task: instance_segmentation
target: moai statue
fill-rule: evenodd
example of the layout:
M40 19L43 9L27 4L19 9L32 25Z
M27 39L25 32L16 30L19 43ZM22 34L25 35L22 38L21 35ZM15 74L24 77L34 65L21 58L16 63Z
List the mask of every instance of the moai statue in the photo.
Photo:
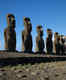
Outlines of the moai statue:
M52 30L51 29L47 29L47 35L46 42L46 46L47 54L52 54L53 52L53 47L52 34Z
M60 36L57 31L56 33L55 31L54 38L54 53L58 55L60 55Z
M64 55L66 55L66 36L64 34Z
M62 55L66 54L65 53L65 43L64 45L65 41L65 39L64 41L62 34L60 37L60 46L61 50L60 48L61 54Z
M37 28L37 32L38 34L36 38L36 52L43 53L44 51L44 47L46 46L44 46L43 33L43 29L41 25L38 25Z
M58 35L58 32L55 32L54 34L54 38L53 49L53 50L56 55L56 47Z
M16 38L15 25L15 18L13 14L8 14L7 17L7 24L8 24L6 29L5 27L4 33L5 45L5 49L8 51L16 51Z
M31 33L32 29L32 25L30 19L31 18L25 17L24 18L24 30L22 32L22 50L25 52L32 52L33 43L32 42L32 37Z

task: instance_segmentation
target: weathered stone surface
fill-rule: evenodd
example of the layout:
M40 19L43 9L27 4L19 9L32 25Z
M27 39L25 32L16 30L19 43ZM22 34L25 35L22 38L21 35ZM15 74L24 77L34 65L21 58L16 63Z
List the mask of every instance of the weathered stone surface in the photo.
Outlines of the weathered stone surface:
M25 17L24 20L24 30L22 32L22 51L27 52L32 52L33 43L32 42L32 37L31 33L32 29L32 25L30 19L31 18Z
M6 29L5 27L4 33L5 45L5 49L9 51L16 51L16 38L15 25L15 16L12 14L8 14L7 17L7 24L8 24Z
M53 47L52 34L52 30L51 29L47 29L47 35L46 42L46 46L47 54L52 54L53 52Z
M36 52L42 53L43 51L44 53L44 46L45 48L43 37L43 29L41 25L38 25L37 28L37 32L38 34L36 38Z
M58 32L55 32L54 37L54 52L56 55L60 55L60 48L61 50L60 43L60 36Z

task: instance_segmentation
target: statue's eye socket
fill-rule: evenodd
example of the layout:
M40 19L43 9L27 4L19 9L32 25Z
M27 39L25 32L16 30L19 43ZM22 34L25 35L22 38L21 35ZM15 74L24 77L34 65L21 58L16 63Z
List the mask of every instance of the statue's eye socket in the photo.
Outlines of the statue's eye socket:
M27 20L30 21L30 19Z
M8 16L8 18L11 18L11 16Z
M9 21L11 21L11 18L9 18Z
M11 17L8 17L9 21L11 21Z

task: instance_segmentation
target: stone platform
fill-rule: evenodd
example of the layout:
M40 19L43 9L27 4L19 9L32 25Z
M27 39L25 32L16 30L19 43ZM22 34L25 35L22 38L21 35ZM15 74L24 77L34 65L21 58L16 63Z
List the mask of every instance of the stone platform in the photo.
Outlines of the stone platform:
M25 64L31 63L31 64L44 62L48 62L61 61L66 61L66 55L62 56L54 55L50 55L42 54L28 53L16 52L12 52L0 51L0 64L1 66L12 65L22 64L27 63Z

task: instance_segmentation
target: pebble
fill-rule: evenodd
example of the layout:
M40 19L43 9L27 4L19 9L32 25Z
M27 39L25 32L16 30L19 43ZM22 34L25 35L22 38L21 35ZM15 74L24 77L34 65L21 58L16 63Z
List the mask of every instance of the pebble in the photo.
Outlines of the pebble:
M58 77L59 75L59 73L55 73L55 76Z
M32 73L30 74L35 76L36 74L36 72L30 72Z
M16 77L18 78L22 78L22 75L21 74L17 74Z
M44 80L45 78L45 80L49 80L49 76L45 76Z
M17 73L21 73L23 71L21 70L16 70L13 72Z
M4 73L0 72L0 77L4 75L2 74Z

